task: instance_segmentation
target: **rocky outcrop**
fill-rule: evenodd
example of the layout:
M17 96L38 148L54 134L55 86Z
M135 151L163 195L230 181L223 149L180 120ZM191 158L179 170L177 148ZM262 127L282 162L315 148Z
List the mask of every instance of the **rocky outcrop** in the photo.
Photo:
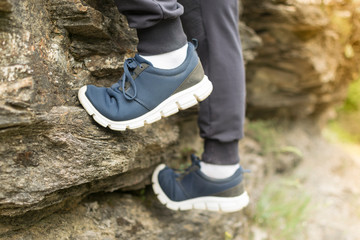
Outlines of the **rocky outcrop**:
M61 210L43 219L38 218L36 225L30 224L28 220L34 217L29 214L22 215L16 221L20 226L13 225L9 218L0 223L0 238L6 240L21 239L21 238L38 240L59 239L77 239L82 240L95 239L155 239L229 239L248 239L253 230L249 228L248 218L252 216L255 206L255 201L251 202L251 207L247 208L245 212L231 213L220 213L195 210L183 212L169 210L159 202L153 193L150 186L140 191L131 192L131 194L117 191L112 193L97 193L84 198L75 197L68 201L61 204ZM253 172L245 175L247 190L253 199L257 198L264 180L265 172L271 170L265 165L271 165L269 160L265 161L264 157L260 156L261 148L258 143L250 138L245 138L241 145L241 150L244 154L242 160L245 167ZM127 184L120 179L127 179L118 177L119 183ZM46 211L44 209L36 213L37 217L39 213ZM144 173L138 171L139 175Z
M249 239L248 226L245 220L245 216L234 213L232 214L220 214L216 213L199 211L187 212L174 212L159 205L157 201L148 190L145 195L139 196L135 196L130 194L110 193L90 197L79 204L77 208L70 211L57 213L41 221L35 226L14 233L1 239L5 240L20 239L25 235L30 239L42 240L55 239L71 239L84 240L113 239L142 239L157 240L180 239L186 240L209 239L228 239L232 236L245 236L237 239Z
M2 56L0 60L1 97L0 102L0 125L1 133L0 142L1 166L0 216L13 217L32 211L49 207L75 197L80 198L97 191L111 191L132 186L143 186L154 165L173 156L175 143L184 142L179 139L180 126L178 116L140 130L122 132L112 132L98 126L80 107L76 95L78 88L85 84L109 85L116 81L122 73L123 60L134 53L136 44L135 32L129 29L125 20L111 0L104 1L100 5L98 1L63 0L35 1L30 0L22 2L7 0L2 0L0 8L1 33L0 37ZM253 52L259 41L251 30L242 25L246 35L243 47L249 56L254 56ZM189 139L187 145L199 140L195 131L191 131ZM193 113L191 118L194 123L196 118ZM185 120L181 117L182 125Z
M352 64L358 60L355 53L360 51L355 37L359 35L358 13L354 5L340 2L321 5L323 1L319 1L319 4L310 4L305 1L289 0L282 1L259 0L245 0L243 20L262 38L263 44L259 49L257 57L248 63L247 68L248 116L253 118L258 117L272 117L276 116L282 118L302 119L311 117L322 118L330 110L343 99L346 93L347 83L354 79L353 74L359 70Z
M20 223L35 222L70 203L78 202L90 193L101 191L112 191L118 189L136 189L144 186L154 166L160 162L173 158L180 150L199 142L196 130L187 130L189 124L195 129L196 111L191 111L139 130L120 132L112 132L97 125L79 105L76 95L78 88L85 84L109 85L116 81L122 73L123 60L134 53L136 44L135 32L129 29L125 20L111 0L103 1L101 5L96 1L64 0L23 1L4 0L0 1L0 45L1 49L0 70L0 156L0 216L1 234L16 228ZM249 37L245 45L246 52L251 56L256 46ZM247 35L253 37L254 33L247 29ZM183 129L188 131L182 134Z
M179 138L179 128L174 118L139 130L120 133L112 132L98 126L83 110L79 105L76 95L78 88L87 83L108 85L117 80L122 72L123 60L134 52L136 42L135 33L128 28L123 16L119 14L112 1L107 1L99 9L90 2L68 0L58 1L19 1L1 0L0 5L0 46L1 50L0 69L0 156L0 216L12 217L58 204L70 199L81 198L95 191L111 191L121 188L140 186L152 171L152 167L162 160L173 157L173 147ZM57 209L52 207L52 211L44 211L45 215Z
M14 231L28 226L61 209L71 208L93 192L135 189L142 188L149 180L153 167L160 162L179 157L181 150L198 149L201 144L196 129L196 108L138 130L131 130L124 132L114 132L98 126L79 105L76 95L78 89L85 84L108 86L117 81L122 72L123 60L134 54L137 39L134 31L128 28L124 16L119 14L112 0L97 1L93 0L0 0L0 157L0 236L7 236ZM257 1L245 1L244 18L240 25L245 60L248 64L248 114L252 117L265 117L272 116L298 118L322 113L342 98L345 89L339 79L347 79L355 64L347 64L357 58L350 52L356 50L359 45L355 38L356 31L343 42L339 42L340 31L331 25L327 15L318 6L310 6L291 1ZM115 220L119 226L128 225L137 230L137 222ZM261 159L254 166L259 170L265 167ZM258 154L249 153L248 158L259 159ZM348 50L344 56L342 48L345 44ZM115 203L120 205L124 202L120 200ZM258 180L263 177L263 171Z

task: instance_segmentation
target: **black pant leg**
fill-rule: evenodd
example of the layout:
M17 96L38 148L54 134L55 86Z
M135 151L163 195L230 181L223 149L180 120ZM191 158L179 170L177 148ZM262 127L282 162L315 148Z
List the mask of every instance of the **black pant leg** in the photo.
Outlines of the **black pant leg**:
M187 35L188 39L195 38L199 39L199 45L198 52L206 73L214 85L214 89L211 95L204 101L200 103L199 122L200 134L205 140L204 154L202 158L205 162L217 164L234 164L239 162L238 149L238 140L243 137L243 127L245 116L245 73L238 27L239 16L238 9L238 0L178 0L184 6L185 12L181 18L183 24L184 30Z
M183 7L175 0L114 0L120 12L126 16L130 27L132 28L136 28L139 40L138 47L138 52L143 55L151 55L169 52L180 48L186 44L187 40L182 28L181 22L179 17L183 14Z

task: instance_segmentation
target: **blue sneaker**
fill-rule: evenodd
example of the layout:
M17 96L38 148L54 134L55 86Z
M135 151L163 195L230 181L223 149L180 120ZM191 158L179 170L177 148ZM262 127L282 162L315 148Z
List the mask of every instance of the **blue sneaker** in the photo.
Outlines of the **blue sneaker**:
M244 171L241 167L230 177L222 180L210 178L203 174L200 170L199 158L192 156L192 165L182 173L178 173L163 164L159 165L155 170L152 176L153 189L160 202L168 208L173 210L206 209L212 211L233 212L238 211L248 205L249 199L248 195L243 186L243 175Z
M110 88L98 87L91 85L83 86L78 93L79 100L89 115L93 116L94 120L104 127L108 127L113 130L122 131L128 129L135 129L159 120L163 117L169 116L183 109L189 108L208 97L212 91L212 84L204 73L203 69L193 44L189 43L186 60L179 67L169 70L156 68L149 62L138 55L133 58L127 59L124 64L124 73L121 79Z

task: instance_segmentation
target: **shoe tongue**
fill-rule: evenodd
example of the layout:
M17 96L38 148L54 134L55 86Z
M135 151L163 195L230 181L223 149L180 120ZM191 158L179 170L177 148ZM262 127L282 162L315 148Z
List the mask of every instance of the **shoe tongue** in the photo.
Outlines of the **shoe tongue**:
M135 56L135 60L140 63L145 63L153 67L153 64L140 56L141 55L137 54Z

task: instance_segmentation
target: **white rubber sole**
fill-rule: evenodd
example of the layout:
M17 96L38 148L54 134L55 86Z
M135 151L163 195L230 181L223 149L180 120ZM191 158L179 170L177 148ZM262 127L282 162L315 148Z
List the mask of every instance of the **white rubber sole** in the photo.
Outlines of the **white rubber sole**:
M113 121L107 118L97 111L97 110L88 99L85 94L87 89L87 85L80 88L78 92L78 97L82 105L89 115L91 115L97 123L104 127L108 127L113 130L118 131L124 131L127 129L135 129L143 126L146 124L150 124L155 122L159 120L163 117L167 117L178 112L179 110L183 110L193 106L202 101L208 97L212 91L213 87L212 83L208 80L207 76L203 76L205 77L197 84L189 88L175 94L171 96L158 105L157 107L143 115L134 119L129 120L125 121Z
M165 168L165 164L160 164L155 170L152 176L152 185L153 189L159 200L162 204L166 205L167 208L174 210L189 210L194 209L214 211L221 212L233 212L238 211L242 209L248 205L249 201L249 197L246 191L241 195L236 197L200 197L179 202L177 202L170 200L160 187L158 180L158 175L161 170Z

